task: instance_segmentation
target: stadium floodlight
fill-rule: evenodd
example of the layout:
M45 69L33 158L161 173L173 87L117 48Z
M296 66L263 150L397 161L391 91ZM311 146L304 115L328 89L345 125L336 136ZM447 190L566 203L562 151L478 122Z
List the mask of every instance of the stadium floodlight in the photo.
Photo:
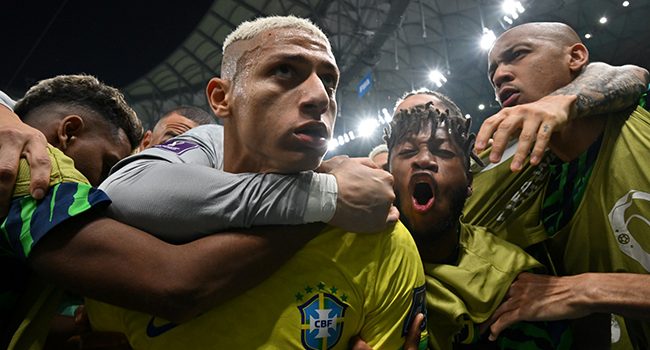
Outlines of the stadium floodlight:
M429 73L429 79L433 82L439 87L441 87L447 80L445 76L441 73L438 71L433 71Z
M390 123L392 120L392 116L385 107L384 109L383 107L382 112L384 117L383 119L387 122L385 123Z
M338 141L334 138L330 140L328 144L328 150L332 150L338 147L339 146Z
M358 135L359 137L363 137L370 136L378 126L378 122L375 120L369 119L365 119L360 122L358 129Z
M345 140L344 140L343 136L338 136L338 144L341 145L345 144Z
M630 1L624 1L622 4L623 7L628 7L630 3L628 2Z
M508 16L506 15L502 18L509 24L513 24L513 20Z
M483 104L479 104L478 106L479 110L484 110L485 109L485 105Z
M492 45L496 39L496 37L493 31L489 29L484 27L483 30L483 35L481 39L481 47L484 49L489 49Z
M589 39L593 36L589 33L586 33L584 37L587 39Z
M601 17L599 21L601 24L605 24L607 22L607 18L604 16L602 17Z
M354 140L356 138L354 133L353 131L349 131L348 133L350 140Z
M343 134L343 138L346 143L350 142L350 138L349 138L348 134Z
M471 115L470 114L466 114L465 117L466 119L470 119L471 117Z

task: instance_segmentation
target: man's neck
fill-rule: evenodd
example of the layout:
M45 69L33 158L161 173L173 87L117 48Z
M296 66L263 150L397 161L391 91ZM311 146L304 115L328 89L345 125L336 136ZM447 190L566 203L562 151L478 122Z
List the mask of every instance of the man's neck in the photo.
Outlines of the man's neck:
M458 230L459 226L459 222L457 221L453 228L442 234L434 240L426 243L416 241L421 258L424 262L437 264L446 263L448 259L456 254L459 242Z

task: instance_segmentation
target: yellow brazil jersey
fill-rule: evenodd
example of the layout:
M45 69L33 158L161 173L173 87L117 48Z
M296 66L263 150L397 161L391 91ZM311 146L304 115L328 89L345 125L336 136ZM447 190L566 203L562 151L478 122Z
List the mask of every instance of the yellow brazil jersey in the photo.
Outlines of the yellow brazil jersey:
M542 267L542 265L520 248L493 235L483 227L461 224L459 243L459 256L455 264L424 264L426 278L429 336L429 349L436 350L452 349L452 342L470 344L478 335L474 333L475 326L486 320L501 303L510 285L521 272Z
M177 325L147 314L124 309L87 299L86 306L93 328L102 331L115 331L125 333L134 349L347 349L349 339L358 334L374 349L398 349L403 346L408 325L417 312L425 312L424 275L417 249L409 233L402 224L398 224L378 234L363 234L347 233L329 226L309 243L266 281L242 295L198 316L188 323ZM426 344L426 331L421 336L422 344Z

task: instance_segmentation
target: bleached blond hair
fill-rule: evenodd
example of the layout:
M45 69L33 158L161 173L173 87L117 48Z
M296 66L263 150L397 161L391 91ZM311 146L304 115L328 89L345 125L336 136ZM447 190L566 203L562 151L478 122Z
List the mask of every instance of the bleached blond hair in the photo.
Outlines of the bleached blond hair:
M324 40L330 46L329 40L319 27L314 24L308 19L287 15L289 16L275 16L263 17L250 21L246 21L242 23L232 32L228 35L224 41L222 53L225 53L226 49L234 42L241 40L246 40L251 39L263 32L268 30L282 28L295 28L303 30L313 34Z

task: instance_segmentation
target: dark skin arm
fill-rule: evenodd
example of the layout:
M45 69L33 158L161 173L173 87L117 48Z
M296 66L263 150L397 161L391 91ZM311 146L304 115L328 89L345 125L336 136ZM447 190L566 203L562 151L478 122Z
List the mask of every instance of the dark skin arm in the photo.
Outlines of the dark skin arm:
M177 323L187 321L202 312L241 294L263 281L279 268L296 252L323 228L323 224L287 227L259 227L243 231L216 234L182 245L168 244L144 232L92 212L87 212L60 225L42 239L34 248L28 260L30 267L60 286L79 294L126 308L153 314Z
M500 305L494 313L481 327L481 333L489 328L491 340L495 340L499 333L511 325L519 321L541 321L567 319L575 319L599 313L604 314L612 313L644 322L650 322L650 296L647 292L650 282L650 276L643 274L619 273L588 273L572 276L559 277L522 273L510 287L506 295L506 301Z
M541 161L544 151L548 147L553 133L562 130L568 121L587 116L595 116L618 111L637 104L640 97L647 89L650 79L650 75L647 70L634 66L613 67L603 63L593 63L588 65L582 73L568 85L535 102L506 108L484 121L477 136L475 151L479 153L486 149L490 138L494 137L489 161L496 163L500 160L510 138L519 134L519 143L511 165L511 171L520 171L532 147L530 163L536 166Z

